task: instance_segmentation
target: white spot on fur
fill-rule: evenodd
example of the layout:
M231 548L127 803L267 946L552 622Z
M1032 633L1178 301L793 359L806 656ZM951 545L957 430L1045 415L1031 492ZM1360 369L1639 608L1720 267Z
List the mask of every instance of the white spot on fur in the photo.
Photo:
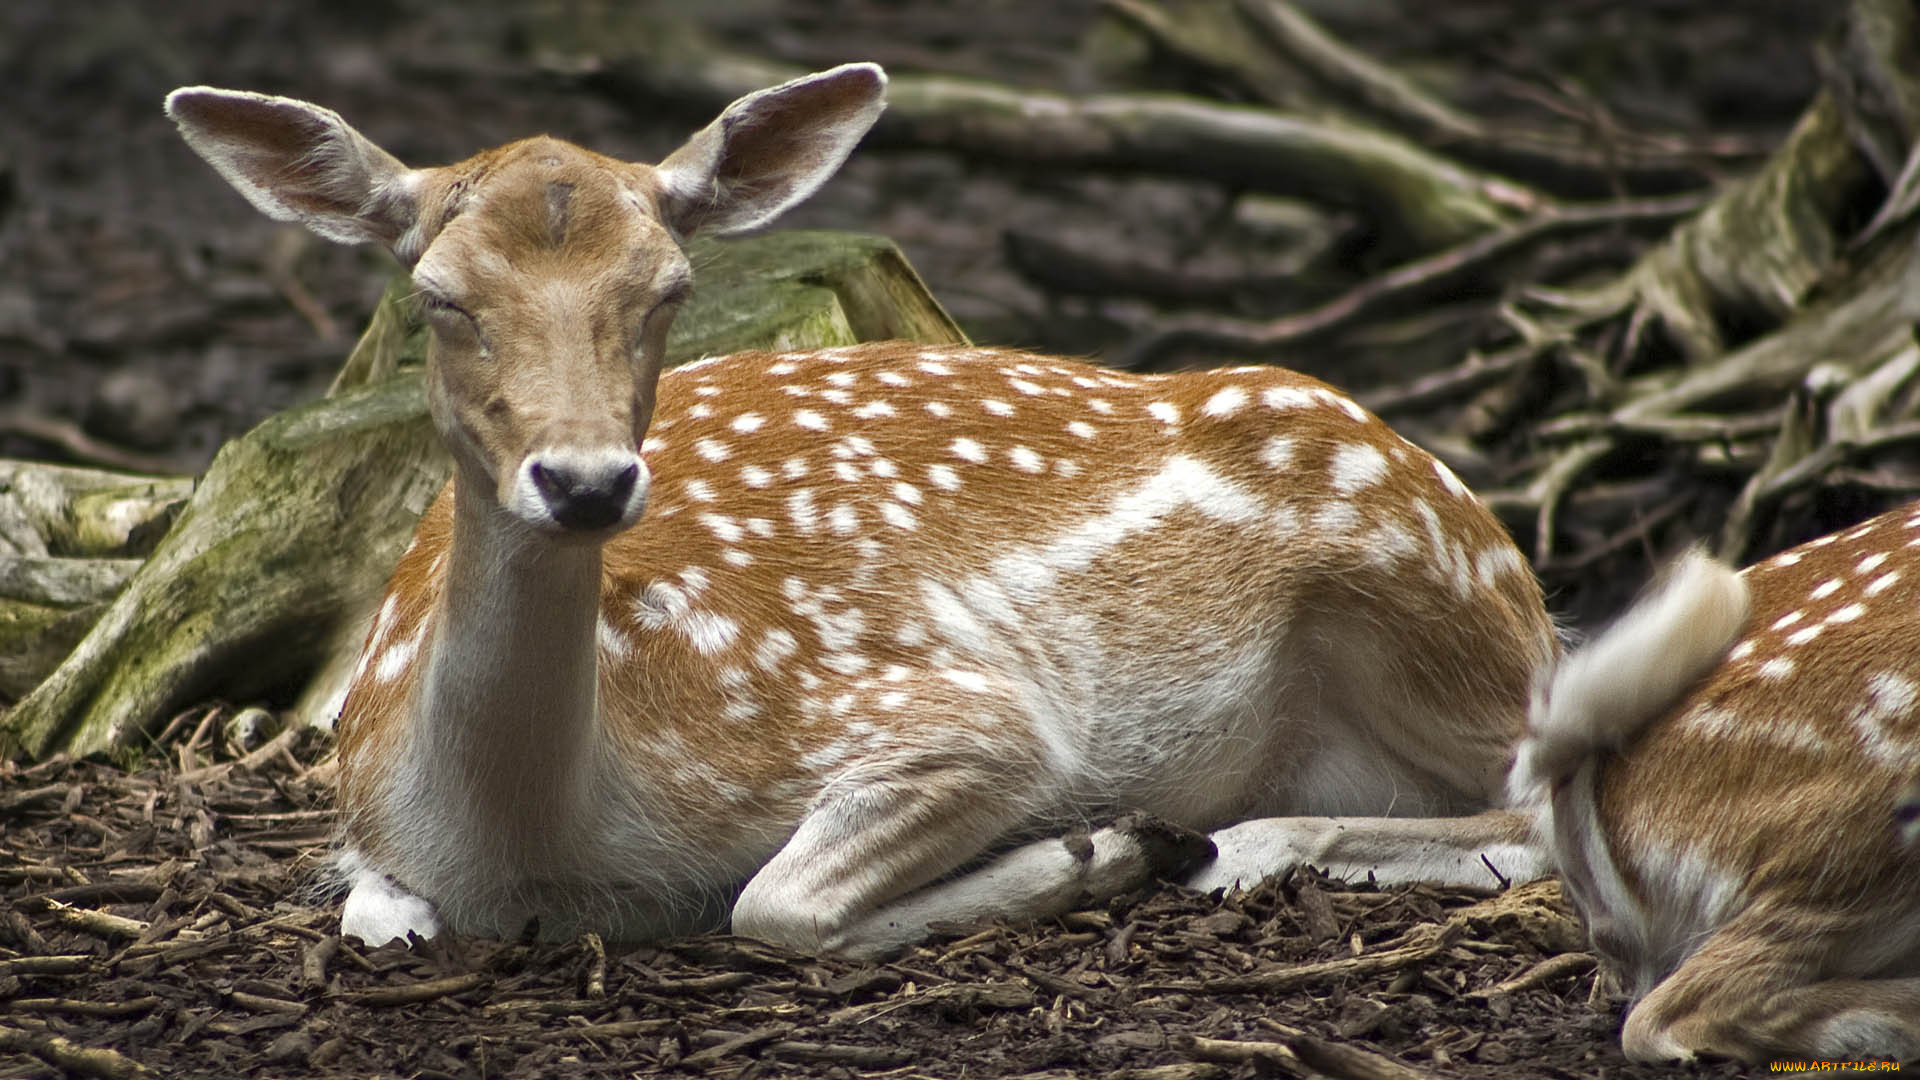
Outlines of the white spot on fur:
M1770 629L1776 631L1783 630L1801 620L1805 614L1804 610L1795 610L1784 615L1771 624Z
M819 412L809 409L802 409L795 412L792 416L792 420L795 425L804 429L816 431L826 431L830 424Z
M1870 598L1878 595L1896 582L1900 577L1900 572L1895 570L1879 577L1864 587L1863 594Z
M874 420L894 416L896 412L895 408L889 403L883 400L875 400L858 407L854 411L855 417L864 420Z
M1045 460L1040 454L1025 446L1015 446L1009 452L1009 456L1015 468L1028 473L1039 473L1044 471L1046 467Z
M959 489L963 484L957 471L950 466L943 464L934 464L927 467L927 473L928 479L934 486L946 491L954 491Z
M1867 682L1867 701L1853 713L1850 719L1867 752L1885 765L1903 769L1911 759L1913 745L1890 728L1892 723L1910 718L1920 700L1920 687L1899 673L1883 672L1870 677Z
M417 653L425 634L426 622L422 621L408 638L394 645L381 655L374 666L374 676L377 682L388 683L393 681L408 668Z
M988 690L990 683L986 676L976 671L949 668L941 671L940 676L960 688L976 693L983 693Z
M1824 621L1828 623L1847 623L1857 620L1865 614L1866 610L1865 605L1858 603L1853 603L1837 610L1828 615Z
M1177 424L1181 419L1179 409L1172 402L1160 401L1148 403L1146 410L1150 416L1169 426Z
M1515 548L1507 544L1498 544L1483 550L1475 559L1475 577L1484 586L1493 587L1500 576L1524 573L1528 569L1525 560Z
M827 525L836 533L842 535L851 535L859 530L858 514L850 504L842 503L834 506L827 516Z
M836 652L823 655L819 662L821 666L840 674L850 676L858 675L868 667L871 662L865 655L854 653Z
M907 531L911 531L917 528L917 520L908 508L895 502L882 502L879 511L883 521L892 526Z
M1324 536L1345 536L1353 532L1360 524L1360 514L1352 504L1344 500L1327 500L1316 508L1311 519L1311 526L1314 531Z
M1266 440L1259 453L1262 463L1275 470L1287 470L1292 466L1295 450L1295 441L1287 436L1273 435Z
M764 671L771 672L775 670L797 651L798 641L794 634L788 630L777 627L766 632L754 652L754 664Z
M953 440L949 449L953 455L967 461L977 464L985 463L989 457L979 442L971 438L962 436Z
M764 425L764 417L756 413L748 412L735 417L730 426L736 432L742 434L749 434L756 431Z
M1772 681L1784 680L1793 674L1796 666L1792 660L1785 658L1775 658L1762 663L1757 670L1757 674L1762 678Z
M711 513L702 513L695 519L710 530L719 539L727 543L736 543L745 536L744 529L731 516Z
M701 438L696 441L695 448L700 456L711 462L722 462L731 456L731 450L727 445L711 438Z
M1830 578L1816 586L1810 593L1810 599L1816 600L1823 599L1840 589L1844 583L1839 578Z
M1813 624L1789 634L1785 639L1786 644L1795 646L1807 643L1818 637L1824 631L1824 624Z
M1202 408L1204 414L1215 417L1230 417L1242 409L1248 402L1249 396L1244 388L1237 386L1229 386L1218 391L1209 398Z
M716 613L704 611L689 611L679 622L679 629L693 647L702 654L710 656L718 654L728 648L738 636L740 627L734 619Z
M923 500L923 496L917 487L904 481L898 481L892 486L893 497L905 505L919 505Z
M1314 406L1317 402L1313 394L1305 388L1283 387L1269 387L1262 392L1261 397L1262 404L1268 408L1280 411L1304 408Z
M816 531L818 523L818 512L815 504L813 491L807 487L790 492L787 499L787 507L789 518L797 530L803 534L811 535Z
M1080 438L1090 440L1096 437L1098 431L1093 426L1082 421L1072 421L1065 426L1067 432Z
M951 406L944 402L938 401L928 401L923 404L923 409L936 418L943 419L951 417L953 411Z
M1368 419L1365 410L1350 398L1325 389L1320 389L1315 392L1324 401L1341 409L1352 419L1357 422L1364 422Z
M989 414L1002 417L1010 417L1015 415L1015 409L1011 404L997 399L983 399L981 403L983 409Z
M774 476L769 470L757 465L749 465L742 467L740 473L741 480L748 488L755 489L765 488L773 482Z
M1436 458L1432 458L1432 466L1437 476L1448 491L1458 497L1465 498L1471 497L1471 491L1459 477L1443 462Z
M1333 488L1342 494L1351 495L1378 482L1385 476L1388 466L1387 458L1380 450L1369 444L1344 444L1333 453L1331 465L1331 483Z

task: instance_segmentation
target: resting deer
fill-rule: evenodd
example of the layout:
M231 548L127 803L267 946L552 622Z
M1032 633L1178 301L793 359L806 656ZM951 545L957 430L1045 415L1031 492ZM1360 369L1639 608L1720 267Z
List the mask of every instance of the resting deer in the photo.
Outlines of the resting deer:
M1544 865L1523 817L1496 808L1532 680L1558 653L1537 583L1503 529L1450 471L1326 384L1274 368L1138 376L1006 349L886 344L705 359L661 374L666 329L692 283L683 239L759 226L824 183L879 113L886 79L874 65L849 65L744 97L658 166L622 163L546 137L516 142L446 168L408 169L322 107L205 87L176 90L167 105L189 143L261 210L339 241L380 241L410 266L432 333L426 375L432 414L455 460L454 477L393 574L338 721L346 932L372 942L432 932L600 934L630 940L718 927L810 950L874 954L923 937L930 922L1046 915L1168 872L1153 831L1127 810L1200 831L1228 825L1196 885L1247 883L1299 861L1388 879L1530 877Z
M1532 804L1598 952L1633 1000L1622 1035L1625 1052L1637 1061L1726 1056L1756 1064L1771 1059L1920 1059L1920 788L1908 787L1920 764L1920 503L1780 554L1739 574L1700 555L1681 561L1666 586L1561 667L1537 705L1512 778L1516 801Z

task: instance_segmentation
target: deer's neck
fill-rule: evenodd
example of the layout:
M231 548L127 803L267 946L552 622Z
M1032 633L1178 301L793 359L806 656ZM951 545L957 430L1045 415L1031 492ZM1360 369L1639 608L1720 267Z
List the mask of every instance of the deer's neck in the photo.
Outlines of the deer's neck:
M490 822L495 839L513 847L516 841L556 842L585 792L602 735L597 713L597 626L602 558L598 544L558 541L530 530L501 509L481 484L456 482L454 523L445 586L418 704L420 748L429 783Z

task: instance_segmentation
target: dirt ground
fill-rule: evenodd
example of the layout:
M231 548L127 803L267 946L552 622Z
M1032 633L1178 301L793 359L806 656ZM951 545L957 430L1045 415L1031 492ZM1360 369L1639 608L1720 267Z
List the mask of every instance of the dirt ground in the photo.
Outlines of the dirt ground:
M1227 900L1164 889L1036 928L962 927L892 963L866 966L789 956L748 941L707 937L632 950L471 942L429 953L365 949L338 939L335 901L316 882L331 825L324 736L286 737L239 763L219 746L223 709L184 716L146 771L130 775L92 761L0 767L0 1076L325 1077L630 1076L664 1071L746 1076L1288 1076L1633 1077L1671 1074L1628 1064L1616 1048L1617 1010L1589 1007L1593 976L1577 930L1551 890L1381 890L1296 877ZM543 129L631 158L656 158L701 121L605 99L543 69L526 52L521 8L349 0L325 4L36 2L0 10L9 117L0 128L0 454L196 472L223 440L325 386L393 269L383 255L334 247L260 219L184 149L158 110L166 89L199 82L291 94L328 104L405 160L431 164ZM1011 229L1113 227L1117 242L1175 246L1201 235L1218 212L1218 192L1148 178L1051 178L922 152L863 159L789 223L893 235L975 338L1094 354L1123 337L1134 310L1046 292L1008 268L1002 242ZM1616 107L1682 130L1779 131L1813 93L1809 16L1671 3L1530 5L1478 0L1405 21L1387 3L1352 5L1374 32L1354 39L1396 60L1486 53L1516 64L1582 55ZM1081 47L1095 2L935 4L723 0L700 15L740 46L815 64L859 58L1079 89L1096 79ZM1244 266L1262 255L1252 242L1214 256Z
M1615 1015L1588 1007L1593 974L1580 931L1552 882L1501 891L1340 885L1302 873L1223 900L1169 887L1036 927L960 926L888 963L867 965L794 956L748 940L713 936L616 951L592 939L552 946L470 940L420 953L343 941L320 872L330 825L325 737L308 729L273 741L243 759L219 761L219 713L185 715L163 749L169 764L131 775L101 764L56 762L0 774L0 882L9 902L0 925L0 1077L65 1075L187 1077L623 1077L668 1072L722 1076L1081 1077L1189 1078L1318 1075L1353 1078L1476 1077L1657 1077L1673 1071L1628 1064L1617 1049ZM1726 1065L1688 1070L1697 1077L1738 1075Z

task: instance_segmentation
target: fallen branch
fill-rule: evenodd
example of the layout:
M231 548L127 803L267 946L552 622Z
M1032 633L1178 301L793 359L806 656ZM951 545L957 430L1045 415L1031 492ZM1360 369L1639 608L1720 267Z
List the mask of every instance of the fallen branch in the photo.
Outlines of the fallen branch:
M1704 199L1694 194L1622 203L1553 207L1371 278L1314 309L1270 320L1249 320L1218 316L1190 316L1168 320L1163 327L1137 340L1114 361L1117 367L1147 369L1175 349L1212 350L1258 353L1303 346L1386 309L1405 306L1438 292L1456 294L1480 278L1484 287L1498 276L1491 268L1496 261L1511 258L1544 240L1582 230L1673 220L1699 210Z
M32 1033L0 1025L0 1049L30 1053L52 1065L78 1075L113 1080L146 1080L156 1075L144 1066L110 1048L89 1048L80 1046L58 1035Z
M901 74L890 81L888 109L870 135L870 145L936 148L1033 167L1087 170L1124 170L1200 179L1245 189L1303 196L1326 204L1353 208L1377 227L1383 244L1392 251L1417 252L1455 244L1543 206L1541 197L1520 184L1476 171L1431 153L1412 140L1358 125L1164 94L1065 95L944 76ZM597 44L602 54L564 63L617 104L673 102L690 110L717 108L740 94L803 74L800 67L733 54L679 25Z
M1456 919L1444 925L1427 924L1408 934L1415 941L1411 944L1343 959L1296 965L1276 970L1148 985L1139 988L1143 993L1226 994L1232 993L1259 994L1283 993L1330 981L1360 979L1398 971L1429 961L1449 948L1464 933L1464 923Z
M336 1000L360 1006L377 1007L408 1005L469 992L485 984L489 977L480 971L398 986L337 994Z
M1510 995L1572 978L1593 969L1597 962L1594 954L1577 952L1557 954L1540 961L1519 974L1491 987L1472 991L1467 996L1474 999L1484 999L1498 995Z

